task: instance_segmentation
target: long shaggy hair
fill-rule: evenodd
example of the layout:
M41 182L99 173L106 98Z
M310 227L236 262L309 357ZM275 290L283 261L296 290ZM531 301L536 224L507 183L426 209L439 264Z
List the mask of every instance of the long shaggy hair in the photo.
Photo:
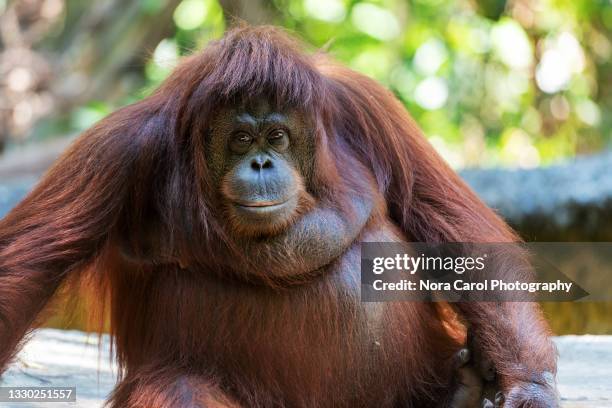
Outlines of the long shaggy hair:
M305 52L303 46L275 27L237 27L201 52L185 58L158 90L144 100L116 111L84 133L53 167L35 189L0 222L0 370L5 367L48 300L71 272L77 278L86 276L98 292L93 300L111 304L111 332L116 335L120 363L141 362L144 346L159 343L158 353L162 356L170 328L174 327L185 350L193 351L201 339L179 323L161 329L159 338L147 337L145 323L151 320L148 302L161 313L179 303L188 311L187 326L200 322L194 290L189 284L187 271L168 271L168 285L158 286L159 294L149 286L160 280L159 269L172 264L215 271L240 260L253 267L242 272L244 280L256 275L268 284L262 271L246 257L249 240L238 242L228 234L206 162L207 136L216 110L263 97L279 109L296 108L310 119L315 146L313 174L305 175L307 192L319 203L346 209L345 193L359 194L365 180L379 195L370 225L389 219L408 240L423 242L512 242L518 238L493 211L484 205L432 148L398 100L389 91L367 77L336 64L322 53ZM498 309L478 304L459 304L458 309L470 323L486 323L487 327L476 334L477 340L494 360L502 378L527 378L527 372L514 363L519 359L534 369L554 370L553 352L541 316L532 304L517 304ZM284 253L264 250L258 261L268 267L299 271L302 265L290 249ZM124 241L137 259L157 254L151 264L127 270L116 266L116 241ZM426 343L425 334L409 333L419 343L409 356L417 357L427 349L434 356L434 345ZM411 305L424 327L433 327L429 313ZM398 334L418 319L389 328ZM329 299L329 310L342 307L341 300ZM418 373L435 371L435 367L419 367ZM161 296L173 284L176 292ZM330 288L330 296L339 292L339 288ZM529 358L524 346L529 343Z
M312 136L316 139L316 168L310 193L319 200L334 202L338 198L336 192L351 185L350 180L364 175L354 169L360 166L375 178L377 188L385 198L390 216L410 239L417 241L503 242L517 240L516 236L491 210L487 208L434 151L399 101L387 90L371 79L336 64L322 53L305 54L302 46L276 27L241 27L231 31L222 39L212 43L202 52L185 59L160 88L150 97L115 113L90 130L83 140L101 139L98 143L113 143L111 139L121 139L130 173L129 199L124 201L128 232L140 230L152 213L159 217L169 252L196 259L207 242L230 241L215 211L216 205L205 158L206 137L213 115L220 106L233 106L246 100L264 96L280 109L292 107L311 116L314 128ZM126 187L110 186L109 191Z

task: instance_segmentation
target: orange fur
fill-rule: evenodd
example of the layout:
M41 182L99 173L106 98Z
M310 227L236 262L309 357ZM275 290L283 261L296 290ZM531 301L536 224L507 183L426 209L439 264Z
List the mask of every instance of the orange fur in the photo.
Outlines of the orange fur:
M219 406L394 406L440 406L448 397L452 374L448 361L463 339L459 319L469 325L485 354L495 362L504 390L546 370L555 372L555 353L538 306L528 303L496 304L474 303L456 305L456 315L427 303L361 304L354 270L359 261L359 239L369 236L425 242L511 242L519 239L491 209L487 208L435 152L398 100L388 91L370 79L334 63L325 56L303 53L299 44L277 29L266 27L239 27L182 63L152 96L113 113L82 135L20 204L0 222L0 370L4 370L50 297L69 275L86 277L105 307L109 314L123 379L110 400L114 407L208 406L211 399ZM373 204L367 225L355 238L348 234L319 258L331 261L321 265L309 258L309 248L275 238L248 237L237 243L227 233L205 158L207 129L218 106L236 104L242 97L266 96L275 106L296 108L313 119L315 170L304 176L304 187L310 198L304 213L324 207L344 215L339 220L358 220L358 211L351 207L356 197ZM308 229L291 239L308 241ZM352 222L337 224L351 233ZM505 254L498 259L511 259L513 254ZM319 227L327 232L324 218ZM512 262L499 264L511 269Z

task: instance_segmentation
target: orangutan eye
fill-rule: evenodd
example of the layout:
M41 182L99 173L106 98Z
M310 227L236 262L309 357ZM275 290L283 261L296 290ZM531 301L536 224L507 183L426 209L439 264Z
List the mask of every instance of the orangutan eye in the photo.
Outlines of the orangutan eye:
M238 132L233 134L230 141L229 146L230 150L235 153L241 154L247 152L253 141L252 136L245 132Z
M267 139L270 146L279 151L286 150L289 144L289 139L288 134L285 130L281 129L275 129L269 133Z

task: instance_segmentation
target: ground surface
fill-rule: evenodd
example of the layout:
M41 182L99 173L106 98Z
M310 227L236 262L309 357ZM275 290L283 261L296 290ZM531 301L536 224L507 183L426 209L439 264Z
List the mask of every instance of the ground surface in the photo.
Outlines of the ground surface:
M99 407L114 385L114 369L109 362L108 345L108 338L103 338L100 353L98 353L98 336L88 336L82 332L45 329L37 332L19 355L19 359L4 376L1 386L77 386L77 407ZM582 407L587 408L612 407L612 336L562 336L555 339L560 353L558 381L563 401L563 407L572 408ZM45 407L49 408L74 407L75 404L50 403L44 404L25 403L15 404L0 403L1 408L24 408Z

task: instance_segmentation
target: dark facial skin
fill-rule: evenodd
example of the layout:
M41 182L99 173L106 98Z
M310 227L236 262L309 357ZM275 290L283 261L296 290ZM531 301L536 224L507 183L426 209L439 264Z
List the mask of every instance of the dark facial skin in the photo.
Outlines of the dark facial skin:
M355 192L339 191L335 199L346 204L342 209L332 203L318 201L308 193L308 186L313 184L315 145L312 126L302 113L297 111L277 112L265 101L259 101L254 107L238 106L219 110L214 116L205 145L205 153L212 186L217 194L216 208L220 211L220 220L225 223L250 263L244 264L245 259L238 257L227 257L223 262L233 270L251 270L256 273L279 277L299 277L317 270L340 256L351 246L366 224L375 205L377 192L371 186L371 179L364 180L365 188ZM137 255L126 242L121 244L121 252L127 260L140 264L179 263L183 269L193 264L193 260L182 258L167 247L162 234L153 222L144 237L139 237L139 242L146 243ZM281 268L272 268L271 263L278 258L278 254L284 254Z
M304 213L313 201L305 186L313 165L312 161L314 146L310 129L304 117L296 112L277 112L265 102L261 101L253 105L221 110L211 128L209 148L207 152L214 182L231 228L241 235L257 236L277 233L293 222L298 215Z

